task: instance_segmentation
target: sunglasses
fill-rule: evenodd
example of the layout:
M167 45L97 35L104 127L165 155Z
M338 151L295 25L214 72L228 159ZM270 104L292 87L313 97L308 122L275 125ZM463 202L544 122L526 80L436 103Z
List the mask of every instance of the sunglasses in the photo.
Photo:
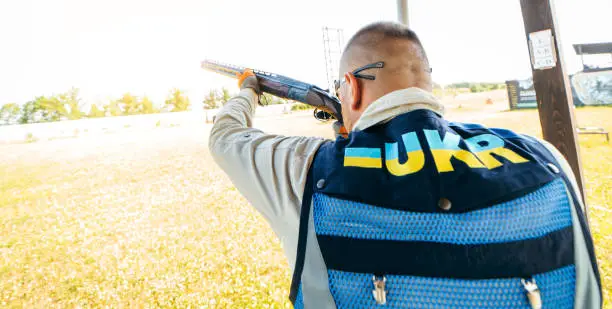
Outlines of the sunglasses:
M384 67L384 63L383 61L379 61L379 62L368 64L358 68L352 71L351 73L355 78L359 78L369 80L375 80L375 76L374 75L370 75L360 74L360 71L361 72L368 69L378 68L382 68ZM345 77L340 80L334 80L334 84L336 97L340 96L339 95L339 89L342 83L346 81Z

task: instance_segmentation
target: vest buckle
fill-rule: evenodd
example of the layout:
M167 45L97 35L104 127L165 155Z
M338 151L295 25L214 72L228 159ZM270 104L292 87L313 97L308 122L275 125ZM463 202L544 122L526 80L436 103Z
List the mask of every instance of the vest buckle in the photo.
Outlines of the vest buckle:
M376 276L377 275L373 276L373 283L374 285L373 296L377 304L382 305L386 304L386 295L387 291L385 289L386 278L387 277L383 276L378 277Z
M521 279L521 282L525 290L527 295L528 301L532 309L541 309L542 307L542 301L539 288L536 283L535 279L529 280Z

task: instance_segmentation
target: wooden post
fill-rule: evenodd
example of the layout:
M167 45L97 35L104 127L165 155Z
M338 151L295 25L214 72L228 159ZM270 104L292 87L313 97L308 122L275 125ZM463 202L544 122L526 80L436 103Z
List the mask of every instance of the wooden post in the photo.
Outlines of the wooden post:
M574 116L573 111L574 107L572 95L567 73L564 67L562 52L559 44L560 40L555 18L554 0L520 0L523 18L532 64L534 88L536 92L540 120L544 139L554 145L565 157L569 163L574 173L586 205L586 197L584 193L584 185Z

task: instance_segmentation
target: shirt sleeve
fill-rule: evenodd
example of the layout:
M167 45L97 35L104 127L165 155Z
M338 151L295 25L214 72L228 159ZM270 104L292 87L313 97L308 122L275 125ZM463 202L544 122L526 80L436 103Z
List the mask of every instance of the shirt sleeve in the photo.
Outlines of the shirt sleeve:
M209 149L215 161L229 177L241 194L265 217L282 241L288 235L291 240L289 245L293 246L293 239L297 240L300 207L309 167L319 147L326 139L313 137L290 137L265 133L252 127L254 113L257 106L257 96L253 90L246 88L225 104L217 114L209 137Z

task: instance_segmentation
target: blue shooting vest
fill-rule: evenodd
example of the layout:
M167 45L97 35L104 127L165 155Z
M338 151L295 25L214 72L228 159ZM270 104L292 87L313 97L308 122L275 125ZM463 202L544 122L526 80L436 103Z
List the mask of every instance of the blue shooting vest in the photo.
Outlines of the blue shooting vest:
M599 283L599 275L587 223L571 186L552 155L537 140L502 129L490 129L479 125L450 123L430 110L417 110L399 116L386 123L351 133L347 139L341 138L320 147L310 168L302 204L298 250L290 297L295 308L303 308L302 279L309 221L313 219L316 238L327 270L329 289L337 308L536 308L540 301L547 308L573 308L576 286L573 225L578 224L583 231L591 265ZM579 218L573 224L571 208L575 208Z

